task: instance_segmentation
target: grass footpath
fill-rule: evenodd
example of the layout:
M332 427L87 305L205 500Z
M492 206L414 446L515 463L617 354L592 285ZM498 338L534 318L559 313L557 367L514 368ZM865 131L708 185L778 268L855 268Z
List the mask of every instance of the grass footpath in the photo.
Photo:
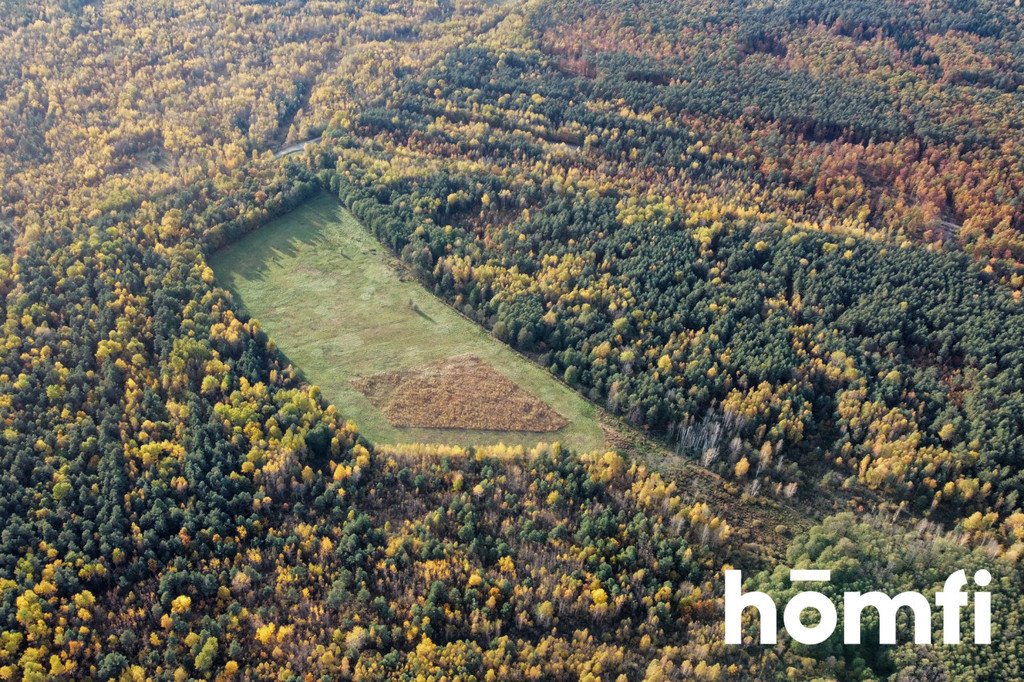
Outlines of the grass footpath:
M237 303L258 319L276 345L308 381L319 386L326 397L372 441L395 444L413 442L470 445L502 443L524 445L557 441L582 452L606 446L596 407L528 360L520 356L425 290L367 230L331 196L322 193L297 209L214 254L210 260L220 284L232 291ZM568 426L546 433L427 428L395 428L371 401L351 384L356 379L386 372L420 370L430 364L461 355L475 355L568 420Z

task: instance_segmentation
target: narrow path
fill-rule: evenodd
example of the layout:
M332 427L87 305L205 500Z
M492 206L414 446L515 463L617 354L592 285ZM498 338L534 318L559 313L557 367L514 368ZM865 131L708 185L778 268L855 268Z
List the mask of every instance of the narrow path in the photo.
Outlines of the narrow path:
M304 141L291 144L284 147L275 152L275 158L280 158L303 151L307 145L313 144L322 140L322 135L317 137Z

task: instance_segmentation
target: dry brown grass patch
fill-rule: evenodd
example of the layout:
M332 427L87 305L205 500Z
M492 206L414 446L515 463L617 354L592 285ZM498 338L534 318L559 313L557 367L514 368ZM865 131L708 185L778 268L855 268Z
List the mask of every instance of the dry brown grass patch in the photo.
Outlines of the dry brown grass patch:
M393 427L436 428L524 432L548 432L560 429L568 424L567 420L543 402L521 388L480 358L470 355L463 355L432 363L418 370L394 371L353 380L352 384L378 407Z

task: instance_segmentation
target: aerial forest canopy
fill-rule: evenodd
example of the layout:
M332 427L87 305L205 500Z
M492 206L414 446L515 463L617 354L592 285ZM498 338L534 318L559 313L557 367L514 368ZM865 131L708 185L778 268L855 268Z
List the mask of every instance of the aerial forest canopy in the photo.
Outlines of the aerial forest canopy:
M840 2L698 0L355 0L0 2L0 679L477 679L791 679L1024 680L1020 554L1024 548L1024 308L1024 42L1024 13L1016 3L987 0ZM325 189L339 200L435 294L659 445L648 455L570 452L556 444L525 448L372 443L296 369L212 274L208 255ZM721 570L741 566L755 588L787 596L786 566L832 568L837 588L934 591L951 571L986 566L995 575L992 647L878 647L877 621L861 645L723 645ZM699 496L674 462L684 457L736 498L809 511L806 526L759 536L765 522Z

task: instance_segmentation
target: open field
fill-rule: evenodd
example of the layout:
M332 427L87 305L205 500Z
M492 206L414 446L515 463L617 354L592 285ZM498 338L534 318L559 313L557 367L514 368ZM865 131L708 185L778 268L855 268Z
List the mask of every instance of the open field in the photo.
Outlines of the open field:
M597 408L534 364L515 353L426 291L356 220L326 193L212 256L211 263L220 283L259 321L287 358L372 440L386 443L421 442L467 445L503 443L527 445L557 441L577 450L593 450L605 446ZM403 396L369 397L356 387L378 386L385 377L400 378L412 392ZM424 428L431 411L437 411L437 423L479 426L500 424L517 431L474 428ZM497 418L501 405L508 405L510 385L519 416ZM477 403L461 422L451 411L453 406L466 406ZM447 376L424 381L423 370L436 371L447 367ZM489 397L483 380L488 372L498 373ZM463 369L454 371L449 360L462 357ZM394 423L420 426L394 426L382 410L388 404ZM452 396L450 392L461 383L466 393ZM415 397L437 403L416 405Z

